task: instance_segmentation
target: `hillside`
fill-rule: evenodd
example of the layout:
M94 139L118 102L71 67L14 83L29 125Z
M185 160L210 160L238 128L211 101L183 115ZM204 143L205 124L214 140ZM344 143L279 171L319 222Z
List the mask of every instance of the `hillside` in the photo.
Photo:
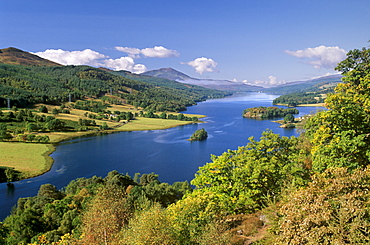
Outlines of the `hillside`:
M172 68L160 68L162 69L153 70L142 73L142 75L150 76L155 77L165 78L171 80L177 81L190 80L198 80L193 78L192 78L189 76Z
M325 99L329 93L334 93L334 89L337 84L341 82L341 77L337 76L331 76L317 79L310 81L305 84L300 83L293 85L289 87L284 87L282 91L290 91L291 88L293 92L286 94L284 94L273 100L273 104L278 105L298 106L304 104L313 104L324 103Z
M112 92L116 98L114 103L120 103L124 102L147 110L160 111L181 111L186 110L186 106L194 105L197 102L210 98L219 98L225 96L225 93L203 89L199 90L185 86L181 88L167 87L161 87L145 82L129 79L122 76L113 74L99 69L86 66L39 67L29 67L17 65L12 65L0 64L0 78L2 82L0 84L0 105L4 106L7 99L11 99L12 105L16 105L22 107L36 103L59 104L68 101L70 93L73 100L91 98L98 98Z
M264 92L278 94L286 94L298 92L316 92L320 90L320 86L327 86L334 87L339 83L341 82L342 75L332 75L331 76L327 76L314 79L305 81L299 81L293 82L278 86L270 88L267 88L263 89Z
M21 50L16 48L11 47L3 49L0 49L0 63L7 64L17 65L32 66L62 66L59 64L42 58L38 56Z
M187 84L201 86L207 88L225 91L234 92L246 92L261 91L264 87L248 85L241 82L233 82L226 80L205 79L201 79L193 78L172 68L161 68L163 69L153 70L141 74L148 76L164 78L176 81Z

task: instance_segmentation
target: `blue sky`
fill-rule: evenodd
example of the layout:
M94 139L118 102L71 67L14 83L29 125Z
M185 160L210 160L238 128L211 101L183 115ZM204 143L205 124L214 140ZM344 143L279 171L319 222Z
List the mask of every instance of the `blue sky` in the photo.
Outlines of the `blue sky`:
M117 0L73 0L0 0L0 48L14 47L37 54L63 64L85 64L139 72L167 67L171 67L196 78L208 78L232 80L254 84L267 85L307 79L333 73L335 64L345 57L345 53L352 49L370 46L370 0L245 0L159 0L137 0L133 1Z

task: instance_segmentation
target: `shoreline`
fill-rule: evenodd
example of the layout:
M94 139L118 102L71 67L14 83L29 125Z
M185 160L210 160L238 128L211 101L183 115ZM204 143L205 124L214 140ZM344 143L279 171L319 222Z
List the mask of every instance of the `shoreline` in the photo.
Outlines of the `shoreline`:
M131 121L117 128L100 131L95 131L65 132L52 132L53 140L49 143L45 144L39 143L10 142L1 142L7 144L19 144L42 145L46 145L47 149L40 154L36 153L44 159L44 164L43 168L35 172L34 174L30 173L26 173L24 178L21 178L16 181L11 181L14 182L34 178L42 175L50 171L54 163L54 159L50 155L55 152L57 145L63 142L70 140L92 136L97 136L103 134L107 134L125 132L139 131L156 130L162 130L191 124L196 123L206 123L202 121L195 122L193 121L183 121L167 119L149 118L144 118L146 119L140 118ZM193 115L202 118L207 117L204 115ZM161 120L161 124L157 121L152 121L154 120ZM1 165L5 167L9 167L9 165L7 166ZM1 183L7 183L5 182L0 182ZM129 127L124 127L128 125ZM194 114L187 114L192 115Z
M314 104L300 104L296 106L293 107L325 107L325 103L316 103ZM289 107L288 106L287 104L283 104L279 103L277 104L273 104L276 105Z

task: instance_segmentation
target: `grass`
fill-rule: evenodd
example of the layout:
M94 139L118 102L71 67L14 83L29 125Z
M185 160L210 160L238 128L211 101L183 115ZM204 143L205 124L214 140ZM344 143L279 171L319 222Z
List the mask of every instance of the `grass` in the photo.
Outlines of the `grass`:
M164 119L144 118L140 117L136 119L129 122L129 123L125 124L117 129L120 131L130 131L151 130L157 130L170 128L174 127L189 124L194 122L188 121L183 121Z
M53 163L53 159L49 156L55 149L54 145L48 144L22 143L12 143L0 142L0 165L13 168L17 171L21 172L21 178L23 179L37 176L49 171Z

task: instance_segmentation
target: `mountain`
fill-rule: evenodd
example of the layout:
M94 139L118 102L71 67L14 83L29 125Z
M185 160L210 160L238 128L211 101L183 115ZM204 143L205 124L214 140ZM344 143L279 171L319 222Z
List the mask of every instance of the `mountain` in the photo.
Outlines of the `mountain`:
M0 63L7 64L15 65L34 66L62 66L59 64L42 58L38 56L21 50L16 48L11 47L3 49L0 49Z
M191 77L187 75L172 68L162 68L160 69L149 71L142 73L142 75L165 78L171 80L177 81L190 80L196 80L195 78L191 78Z
M149 71L141 74L148 76L164 78L191 85L195 85L217 90L233 92L240 92L261 91L264 87L249 85L245 84L241 82L234 82L226 80L202 79L193 78L172 68L161 68L161 69Z
M342 75L337 74L339 75L334 75L326 76L314 79L303 81L298 81L285 84L274 87L268 88L266 88L262 90L263 92L279 94L285 94L301 92L318 92L323 87L327 88L326 89L331 87L334 88L337 84L341 82Z

